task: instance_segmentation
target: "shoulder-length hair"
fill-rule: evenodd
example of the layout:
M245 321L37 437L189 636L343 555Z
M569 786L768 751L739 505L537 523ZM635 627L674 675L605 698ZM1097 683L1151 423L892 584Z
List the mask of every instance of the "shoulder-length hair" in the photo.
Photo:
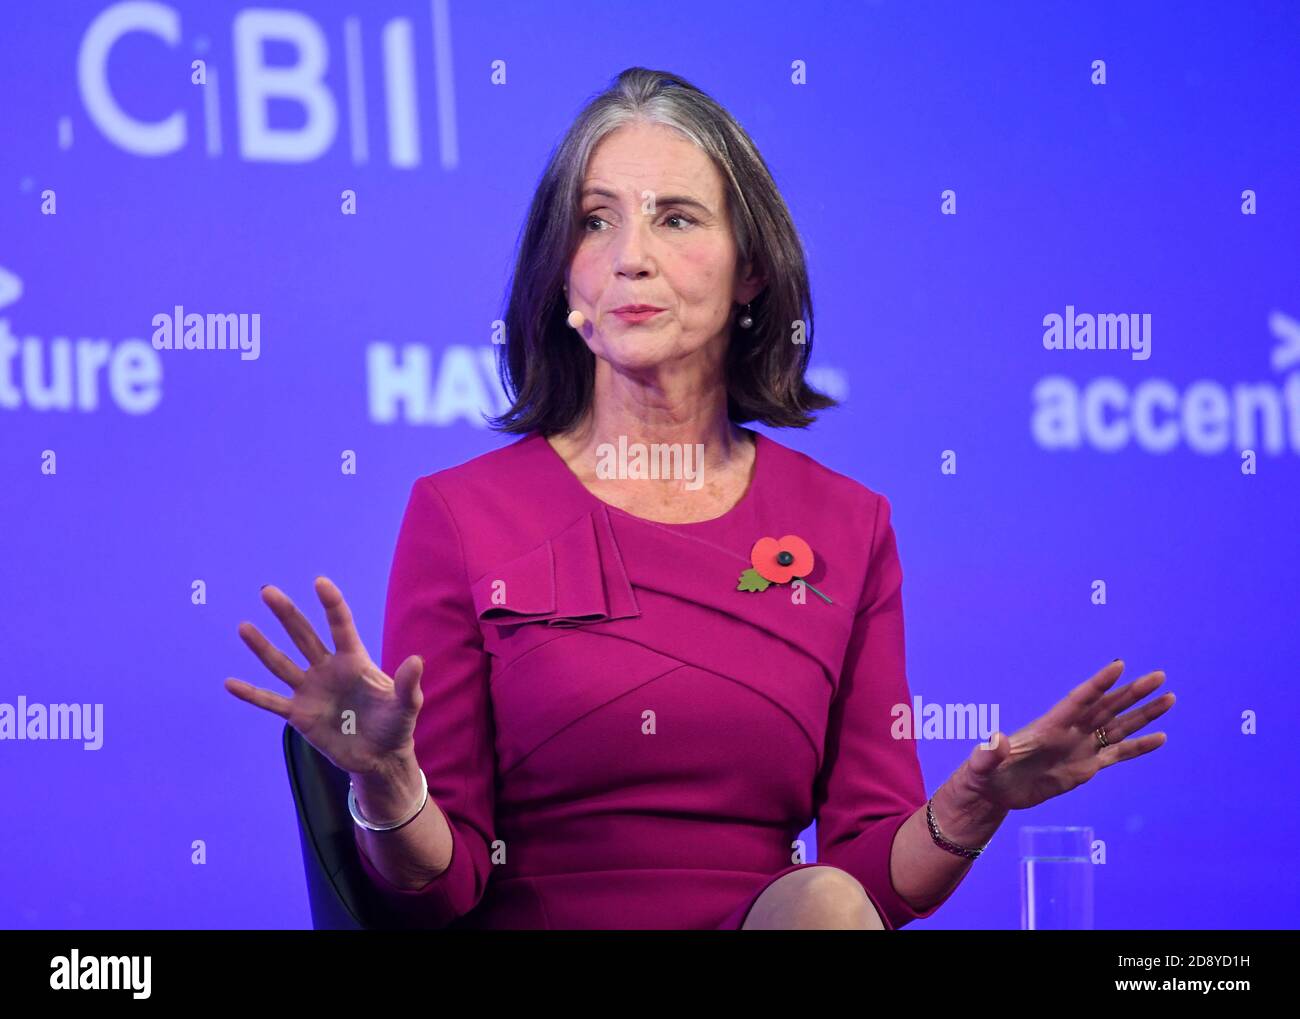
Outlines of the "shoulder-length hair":
M568 309L563 290L566 270L581 239L581 187L591 152L607 134L633 121L646 121L675 127L710 156L722 174L739 264L750 260L767 283L750 305L753 327L741 330L734 320L725 366L729 418L737 425L756 420L772 427L807 427L816 419L809 412L839 405L835 399L812 388L804 379L812 348L813 312L803 247L787 207L757 147L733 116L706 93L672 73L632 67L619 74L608 89L589 102L553 151L535 192L521 236L504 315L506 342L497 347L497 371L512 405L504 415L486 418L491 428L509 433L539 431L544 435L566 431L584 418L593 395L596 358L566 321Z

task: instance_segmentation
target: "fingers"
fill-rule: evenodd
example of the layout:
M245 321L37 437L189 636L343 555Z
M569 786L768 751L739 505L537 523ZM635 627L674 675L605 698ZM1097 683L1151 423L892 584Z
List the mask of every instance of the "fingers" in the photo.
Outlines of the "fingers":
M1176 699L1172 692L1167 692L1162 696L1139 708L1107 721L1104 717L1097 720L1096 725L1105 724L1107 737L1112 743L1098 752L1099 769L1146 754L1162 746L1168 740L1165 732L1152 733L1135 739L1127 738L1173 707ZM1164 672L1158 670L1135 681L1123 690L1116 692L1122 710L1138 698L1144 696L1165 680Z
M308 621L289 598L274 585L267 585L262 591L263 600L280 621L295 644L305 657L310 665L316 665L329 655L329 651L321 641Z
M1100 763L1099 770L1145 754L1157 749L1167 741L1167 735L1163 732L1158 732L1135 739L1113 744L1099 751L1097 756Z
M1154 690L1165 681L1166 676L1163 670L1156 670L1137 679L1121 688L1106 695L1092 707L1083 724L1090 728L1105 724Z
M1116 660L1103 668L1073 689L1062 702L1071 718L1087 716L1093 713L1108 689L1117 681L1123 670L1125 664L1120 660Z
M424 662L420 655L411 655L399 665L393 677L396 694L401 701L414 711L418 711L422 703L422 693L420 685Z
M1167 692L1160 697L1138 708L1108 722L1098 722L1105 725L1108 739L1116 742L1143 728L1153 720L1167 711L1176 702L1173 692Z
M315 590L325 610L335 647L336 652L351 652L368 655L356 631L351 613L339 589L327 577L317 577L315 581Z
M981 742L969 759L969 766L978 775L985 775L996 769L1012 752L1009 737L1000 730L992 735L988 742Z
M277 648L250 622L244 621L238 627L239 635L250 648L270 671L293 689L300 687L305 678L302 670L286 655Z
M232 677L225 680L225 688L236 697L288 720L290 712L290 700L278 694L256 687Z

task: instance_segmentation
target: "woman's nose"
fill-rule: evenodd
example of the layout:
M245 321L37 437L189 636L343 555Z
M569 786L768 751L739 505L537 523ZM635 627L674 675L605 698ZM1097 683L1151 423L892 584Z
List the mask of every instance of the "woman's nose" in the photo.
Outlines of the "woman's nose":
M618 238L615 255L615 270L622 273L638 274L648 271L652 263L649 216L642 216L628 229L623 230Z

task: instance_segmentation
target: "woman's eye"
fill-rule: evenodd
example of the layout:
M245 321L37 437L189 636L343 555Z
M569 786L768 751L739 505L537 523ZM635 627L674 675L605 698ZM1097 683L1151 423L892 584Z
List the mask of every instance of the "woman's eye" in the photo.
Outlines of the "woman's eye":
M597 223L608 225L603 218L595 214L591 214L583 218L583 227L586 232L602 232L601 228L593 231L592 224ZM690 217L680 213L670 213L664 217L663 222L667 223L675 219L687 225L695 225L696 221ZM672 227L677 231L685 230L685 226Z

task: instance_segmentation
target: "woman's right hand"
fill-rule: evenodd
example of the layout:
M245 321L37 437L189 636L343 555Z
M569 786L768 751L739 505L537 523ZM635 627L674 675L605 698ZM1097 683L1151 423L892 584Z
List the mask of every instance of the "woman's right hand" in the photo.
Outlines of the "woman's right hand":
M305 617L282 591L270 584L263 588L262 597L309 663L305 671L270 642L251 622L242 622L238 629L240 636L266 667L294 691L289 698L229 677L224 687L238 698L282 717L337 767L353 775L377 775L391 771L407 756L414 757L413 730L423 700L420 682L424 661L416 654L405 659L391 679L371 659L356 632L349 609L339 589L325 577L317 577L314 588L325 610L336 650L329 652Z

